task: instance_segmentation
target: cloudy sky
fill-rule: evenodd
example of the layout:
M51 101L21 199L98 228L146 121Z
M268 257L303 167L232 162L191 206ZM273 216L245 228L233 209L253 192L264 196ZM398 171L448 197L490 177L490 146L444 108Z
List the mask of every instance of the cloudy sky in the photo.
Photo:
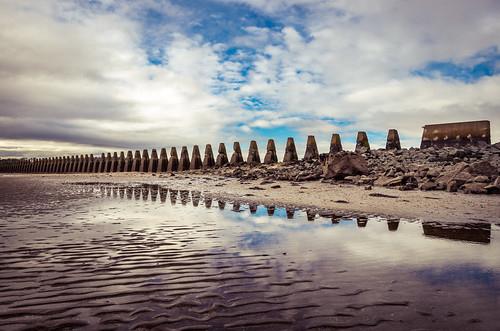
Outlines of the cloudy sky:
M387 129L398 128L404 147L419 146L422 124L485 119L492 121L492 142L500 141L500 0L380 0L146 0L140 1L96 0L0 0L0 156L36 156L164 147L239 141L246 150L251 139L257 140L262 151L268 138L274 138L281 152L287 136L295 137L300 153L308 133L316 136L321 152L327 151L331 133L340 132L346 148L352 148L357 130L367 131L373 147L384 146Z

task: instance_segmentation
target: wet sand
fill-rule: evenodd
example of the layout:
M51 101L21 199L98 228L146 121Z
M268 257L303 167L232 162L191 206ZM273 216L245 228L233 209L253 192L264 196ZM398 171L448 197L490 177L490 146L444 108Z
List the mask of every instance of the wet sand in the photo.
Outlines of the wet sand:
M278 206L292 206L303 208L323 209L336 211L340 214L347 214L351 213L433 221L462 222L479 222L500 223L500 195L476 195L435 191L404 191L375 187L371 190L365 190L363 186L345 185L333 185L317 181L294 183L286 181L278 181L261 185L262 180L247 181L243 183L233 178L216 177L193 173L185 174L179 173L174 176L131 173L123 173L102 174L30 175L38 180L56 183L67 182L92 182L129 184L140 183L154 183L177 189L195 190L218 197L246 202L252 202L265 205L272 204Z
M221 330L291 330L369 329L373 330L442 329L492 330L499 325L500 293L499 226L485 223L457 225L388 220L380 218L336 218L315 216L311 219L302 211L241 204L221 199L215 200L197 191L178 190L153 184L131 185L119 184L62 184L56 180L13 177L0 180L0 303L0 330Z

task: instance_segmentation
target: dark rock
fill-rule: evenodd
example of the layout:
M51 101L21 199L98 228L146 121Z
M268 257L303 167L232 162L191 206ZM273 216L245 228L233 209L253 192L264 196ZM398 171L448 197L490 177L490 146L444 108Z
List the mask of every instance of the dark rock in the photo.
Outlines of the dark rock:
M487 184L483 183L466 183L460 188L467 194L484 194L488 192L486 188Z
M328 164L325 174L326 179L332 178L337 179L342 179L347 176L360 175L365 175L369 173L368 165L365 159L361 156L354 153L348 152L340 152L336 154L329 157Z

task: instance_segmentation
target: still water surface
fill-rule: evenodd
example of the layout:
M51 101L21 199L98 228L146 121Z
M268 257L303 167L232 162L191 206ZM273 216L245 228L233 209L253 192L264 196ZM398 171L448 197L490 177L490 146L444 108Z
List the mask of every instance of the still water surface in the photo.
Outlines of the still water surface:
M346 219L308 214L303 211L210 200L197 192L171 190L157 186L120 187L111 185L53 185L34 179L3 177L0 181L0 330L51 330L64 329L99 330L242 329L248 330L357 329L384 330L436 329L445 330L500 330L500 226L486 224L451 224L389 220L380 218Z

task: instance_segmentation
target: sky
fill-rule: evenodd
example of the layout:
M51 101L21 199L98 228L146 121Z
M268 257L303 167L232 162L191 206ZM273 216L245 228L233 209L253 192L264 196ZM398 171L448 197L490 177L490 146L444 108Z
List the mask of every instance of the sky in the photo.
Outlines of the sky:
M243 150L247 150L251 139L256 140L263 155L268 138L275 139L280 158L288 136L294 137L300 156L308 135L315 135L321 153L327 152L332 132L340 133L345 149L353 149L357 131L367 131L372 148L384 147L388 128L398 128L403 147L419 146L423 124L487 119L491 121L492 142L500 141L500 0L384 0L376 1L354 0L51 0L0 0L0 157L30 157L109 152L132 149L156 148L199 144L203 153L205 144L224 142L230 154L233 141L240 141Z

